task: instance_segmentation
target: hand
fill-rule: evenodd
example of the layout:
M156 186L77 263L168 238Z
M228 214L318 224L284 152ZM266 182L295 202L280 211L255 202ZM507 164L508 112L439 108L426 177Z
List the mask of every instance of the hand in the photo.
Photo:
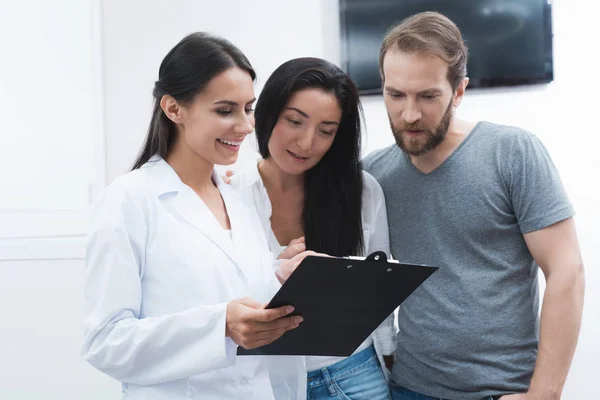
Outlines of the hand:
M231 180L231 178L234 174L235 172L232 170L228 170L225 172L225 176L222 176L222 180L227 184L230 184Z
M305 238L301 236L300 238L294 239L289 243L287 248L281 253L279 255L276 259L290 259L294 257L300 253L306 251Z
M385 364L385 367L391 372L393 367L394 361L394 355L383 355L383 359Z
M280 283L283 284L307 256L332 257L326 254L318 253L311 251L305 251L298 254L292 258L286 260L282 260L276 272L276 275Z
M303 319L299 316L295 316L285 317L295 309L291 306L287 306L271 309L265 309L263 305L249 298L244 298L228 302L226 312L226 336L230 338L238 345L246 349L252 349L266 345L274 341L283 335L286 331L297 328Z

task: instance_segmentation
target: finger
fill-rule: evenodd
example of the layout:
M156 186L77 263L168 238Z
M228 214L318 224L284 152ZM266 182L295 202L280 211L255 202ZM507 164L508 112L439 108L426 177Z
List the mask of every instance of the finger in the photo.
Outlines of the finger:
M305 251L306 250L306 246L305 243L301 242L297 243L296 243L291 246L293 250L297 253L300 253Z
M304 243L296 243L289 246L282 252L278 258L281 259L290 259L302 252L305 251L306 247Z
M286 331L282 332L276 336L270 336L266 338L255 341L254 341L246 348L256 348L261 347L267 345L280 338Z
M264 304L254 300L254 299L248 297L237 300L240 304L255 310L259 310L264 308Z
M252 315L251 320L258 322L270 322L288 315L294 311L294 307L290 306L284 306L278 308L258 310L254 310Z
M320 257L326 257L333 258L333 256L323 253L316 253L312 255Z
M292 326L296 326L303 322L303 318L300 316L292 316L278 319L274 321L268 322L256 322L251 324L252 331L257 332L265 332L276 331L282 329L290 330Z
M230 184L231 180L232 179L226 178L223 179L226 184Z
M287 260L291 259L297 255L298 254L305 250L305 245L302 243L298 243L287 247L284 251L281 252L277 258L279 260Z
M230 177L234 175L234 171L232 170L227 170L225 174L226 174L227 177Z
M276 334L272 335L271 336L270 338L266 338L267 344L275 340L276 340L284 334L285 332L298 328L300 324L294 324L287 327L281 331L277 331Z
M254 335L252 340L255 341L274 340L282 336L286 332L293 329L297 328L300 324L295 324L287 326L276 329L266 331L258 332Z
M303 243L305 242L305 238L304 237L300 237L291 240L288 246L290 246L297 243Z
M297 262L301 262L305 258L308 256L312 256L318 254L314 252L315 251L304 251L298 254L291 258L291 259L294 263Z
M333 258L333 256L323 253L319 253L312 251L309 250L302 253L302 254L304 257L309 256L322 257L326 257Z

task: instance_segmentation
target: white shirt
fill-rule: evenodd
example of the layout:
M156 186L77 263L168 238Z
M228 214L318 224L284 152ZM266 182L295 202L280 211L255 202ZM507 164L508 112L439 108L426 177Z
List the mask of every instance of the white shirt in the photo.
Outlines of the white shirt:
M365 252L362 256L367 255L375 251L382 251L390 255L389 234L385 202L383 192L377 181L369 174L363 171L364 186L362 197L362 223ZM242 171L236 172L231 179L231 184L239 190L247 201L253 204L256 211L260 217L269 242L269 247L276 256L286 247L279 243L271 227L270 219L272 212L271 202L258 170L258 164L247 167ZM355 352L359 352L374 343L379 356L393 354L396 346L395 341L394 315L392 313L377 329ZM342 357L321 357L309 356L305 358L307 372L331 365L345 358Z
M272 268L273 258L256 214L244 205L242 199L213 172L213 177L225 203L231 223L231 237L196 193L181 181L173 169L161 158L155 157L141 168L119 178L106 189L95 209L89 234L86 258L84 338L82 354L93 366L122 382L124 398L145 400L214 399L234 398L263 400L274 398L269 378L267 362L264 357L236 356L237 347L231 339L225 337L226 304L233 299L250 297L260 302L267 302L280 287Z

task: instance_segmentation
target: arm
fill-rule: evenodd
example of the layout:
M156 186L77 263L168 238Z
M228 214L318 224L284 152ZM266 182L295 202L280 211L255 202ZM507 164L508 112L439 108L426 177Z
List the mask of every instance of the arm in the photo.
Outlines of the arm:
M533 257L545 275L546 287L542 305L539 350L535 368L528 392L523 395L503 396L503 400L531 399L548 400L559 399L569 370L577 342L581 321L584 293L584 271L573 218L569 218L543 229L525 234L524 238Z
M507 147L505 160L510 163L503 170L511 202L523 237L530 253L545 275L546 287L543 299L540 323L540 338L536 363L528 392L522 395L513 395L515 400L521 396L526 399L559 399L570 365L577 341L581 320L584 291L584 276L582 262L573 218L574 212L563 187L558 173L549 154L539 139L533 135L514 130L512 134L505 135ZM505 395L505 400L513 398Z
M95 212L88 239L86 258L84 340L82 354L85 359L98 369L123 382L147 385L174 380L228 366L234 364L237 345L232 340L225 337L227 304L206 305L159 317L140 318L142 297L141 278L144 272L146 235L148 229L142 207L122 190L113 187L108 190Z
M544 229L523 235L532 255L543 272L546 280L546 288L542 305L539 350L535 369L529 390L533 398L546 399L559 399L570 367L579 334L584 296L584 271L573 218L569 218Z

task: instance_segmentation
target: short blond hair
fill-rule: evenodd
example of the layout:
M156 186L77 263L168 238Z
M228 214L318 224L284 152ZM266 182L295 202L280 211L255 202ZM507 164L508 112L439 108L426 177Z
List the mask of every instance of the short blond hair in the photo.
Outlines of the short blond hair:
M407 18L389 30L385 36L380 50L379 65L381 77L384 81L383 63L385 56L391 48L402 52L427 54L437 56L448 64L448 80L454 90L456 90L461 81L466 77L467 69L468 50L458 27L448 18L438 12L422 12Z

